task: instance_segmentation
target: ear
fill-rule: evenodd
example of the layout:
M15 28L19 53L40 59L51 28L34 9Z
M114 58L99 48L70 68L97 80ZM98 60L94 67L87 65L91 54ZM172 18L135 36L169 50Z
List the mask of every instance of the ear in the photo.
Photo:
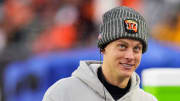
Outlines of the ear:
M104 54L105 50L106 49L100 49L101 54Z

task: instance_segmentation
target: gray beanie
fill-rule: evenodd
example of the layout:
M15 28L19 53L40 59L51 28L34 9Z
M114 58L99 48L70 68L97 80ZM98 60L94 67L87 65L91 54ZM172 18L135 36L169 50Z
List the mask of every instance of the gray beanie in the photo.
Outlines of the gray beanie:
M143 47L143 48L142 52L144 53L147 49L148 44L147 42L149 31L147 24L145 20L141 14L134 10L134 9L123 6L121 6L112 9L106 12L103 16L103 22L100 27L100 31L98 39L98 46L100 49L104 49L107 44L118 39L122 38L126 38L138 40L142 43Z

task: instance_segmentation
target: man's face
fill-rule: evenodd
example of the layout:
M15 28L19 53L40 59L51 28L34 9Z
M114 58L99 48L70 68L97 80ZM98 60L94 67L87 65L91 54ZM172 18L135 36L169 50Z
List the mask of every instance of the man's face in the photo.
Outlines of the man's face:
M130 77L135 70L138 66L140 64L142 53L142 49L143 47L140 41L128 39L121 39L114 41L108 44L105 48L102 53L104 54L104 59L103 61L104 67L103 67L105 75L107 76L111 76L116 78L123 77Z

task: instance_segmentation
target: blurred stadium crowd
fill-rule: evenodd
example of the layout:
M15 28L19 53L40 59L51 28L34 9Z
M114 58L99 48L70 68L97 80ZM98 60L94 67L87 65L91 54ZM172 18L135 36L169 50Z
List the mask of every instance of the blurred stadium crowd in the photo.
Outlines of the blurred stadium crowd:
M108 9L118 5L123 5L131 7L137 10L142 13L150 24L151 38L154 39L164 45L170 46L174 46L175 50L180 51L180 0L0 0L0 67L0 88L1 92L0 101L18 101L16 100L7 100L7 95L5 95L5 87L4 78L6 78L4 74L5 71L10 64L16 61L24 61L34 56L44 54L48 54L54 52L61 52L70 51L77 48L82 49L96 46L96 42L98 34L98 30L101 19L101 15ZM30 78L34 78L31 75ZM30 99L25 101L31 101ZM15 88L17 88L22 86L22 85Z

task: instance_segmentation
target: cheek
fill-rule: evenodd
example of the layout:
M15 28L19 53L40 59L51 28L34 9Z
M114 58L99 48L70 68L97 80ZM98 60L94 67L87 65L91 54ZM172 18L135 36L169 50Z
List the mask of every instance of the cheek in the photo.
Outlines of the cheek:
M111 51L110 57L111 55L112 59L116 59L122 56L120 56L121 54L117 51L113 51L112 53Z
M112 55L112 60L111 60L113 64L114 62L114 65L119 65L120 60L121 61L125 61L124 60L123 56L124 58L123 53L117 52L116 52L112 53L111 57Z
M125 53L120 51L115 51L117 52L113 52L112 55L113 56L117 59L123 58Z
M119 57L117 52L113 51L109 51L107 55L106 53L106 58L110 63L114 63L118 58Z
M143 55L137 55L136 60L137 65L139 65L141 61L141 56Z

